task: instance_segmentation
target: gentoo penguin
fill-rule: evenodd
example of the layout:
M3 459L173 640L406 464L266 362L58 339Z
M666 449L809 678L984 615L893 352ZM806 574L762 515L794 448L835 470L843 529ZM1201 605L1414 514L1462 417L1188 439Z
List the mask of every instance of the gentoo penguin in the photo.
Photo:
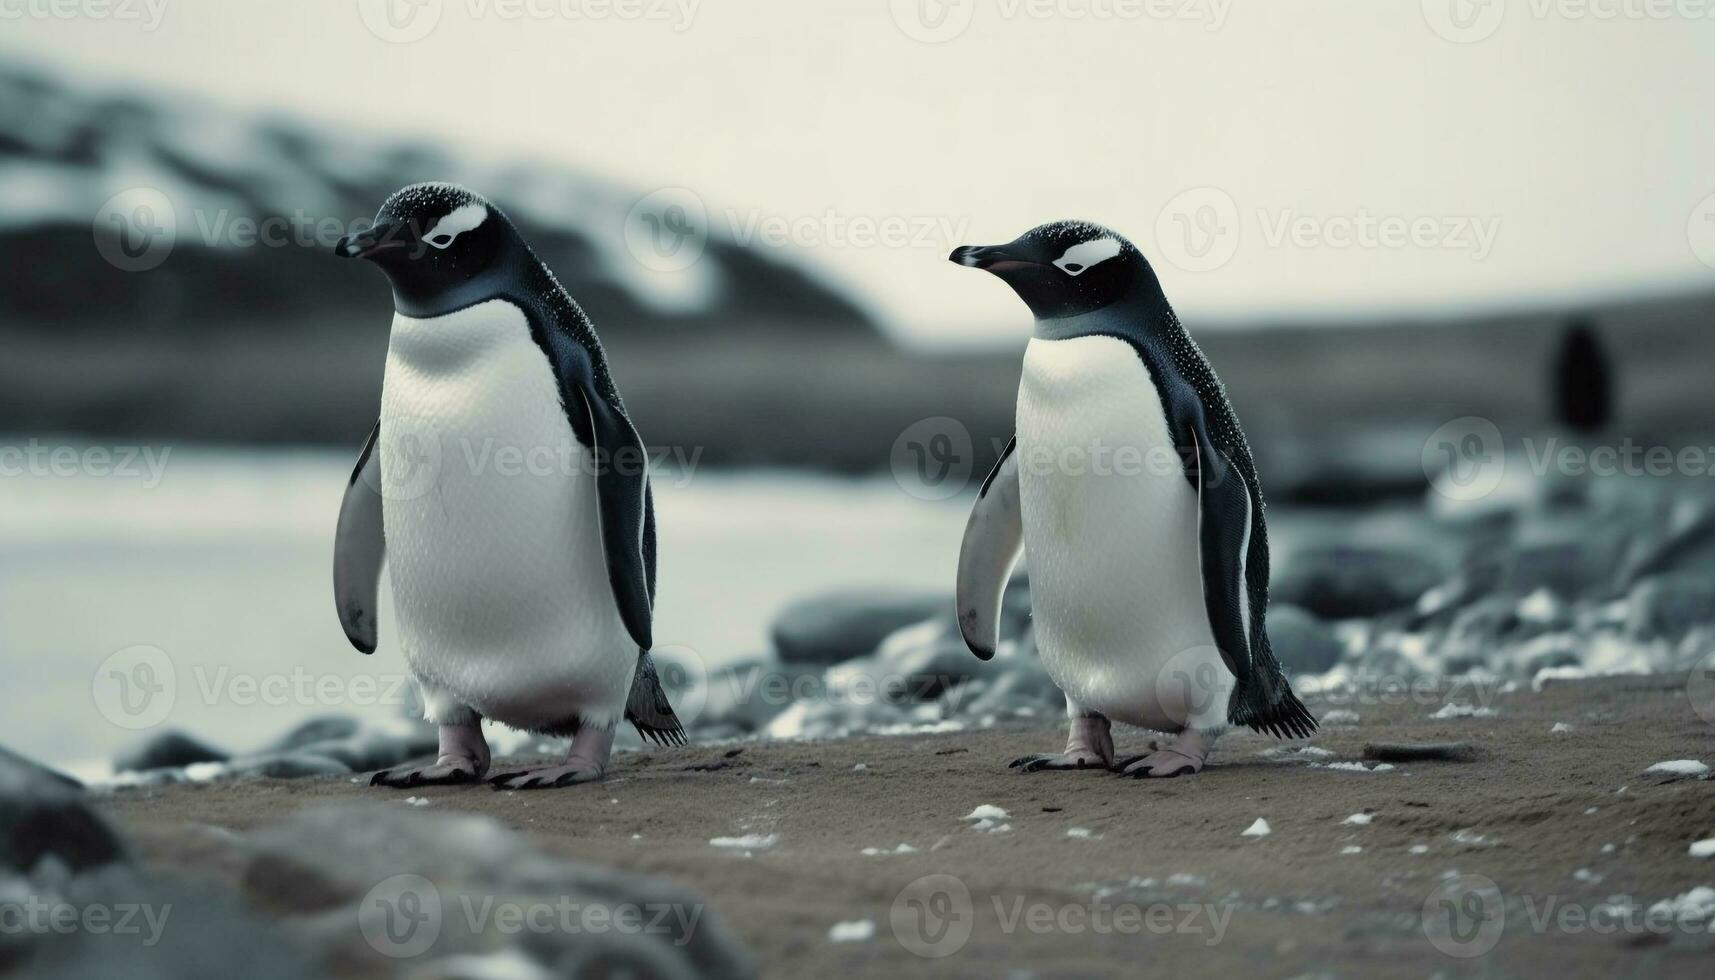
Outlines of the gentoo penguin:
M624 717L657 743L684 743L683 729L662 690L650 657L656 554L654 516L644 444L628 418L591 322L498 208L463 187L432 182L405 187L383 203L370 230L341 239L336 254L374 262L390 279L395 307L377 425L359 456L338 519L334 582L338 614L349 640L366 655L375 649L378 576L386 553L405 658L441 735L435 764L378 772L372 784L401 787L474 781L486 777L491 757L479 725L484 717L521 729L575 738L564 764L495 775L496 788L546 788L597 780L605 774L615 726Z
M1066 697L1072 732L1065 753L1020 758L1012 766L1027 771L1104 767L1136 776L1174 776L1202 771L1214 739L1229 723L1284 737L1308 736L1317 723L1292 691L1272 651L1265 626L1269 564L1262 495L1246 440L1218 378L1171 308L1147 259L1125 238L1098 225L1066 221L1039 226L1007 245L955 249L952 262L988 271L1009 285L1036 316L1017 399L1015 436L983 486L967 526L958 567L957 614L968 647L985 661L996 651L1001 593L1022 550L1028 553L1035 636L1044 666ZM1146 756L1116 762L1110 720L1177 735L1171 743Z

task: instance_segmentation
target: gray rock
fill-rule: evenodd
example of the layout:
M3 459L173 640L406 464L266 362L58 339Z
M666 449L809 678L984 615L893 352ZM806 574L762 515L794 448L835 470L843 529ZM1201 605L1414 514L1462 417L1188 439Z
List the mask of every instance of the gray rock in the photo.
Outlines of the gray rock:
M1272 604L1267 613L1267 631L1274 653L1289 674L1323 673L1336 665L1344 655L1344 648L1329 626L1304 610L1288 604Z
M79 783L0 748L0 870L27 874L46 858L72 870L90 869L126 859L126 849L104 819L91 807Z
M246 913L233 897L169 879L148 876L128 866L112 865L73 877L62 868L43 867L27 879L18 881L41 906L69 907L86 926L64 933L50 929L8 930L0 936L0 966L16 966L7 975L51 977L61 980L107 980L116 976L139 980L215 980L239 975L257 980L299 980L313 975L295 950L270 927Z
M1326 620L1365 618L1411 606L1424 593L1441 581L1442 573L1434 563L1410 553L1378 549L1336 546L1309 548L1289 554L1272 576L1271 591L1275 600L1300 607Z
M332 715L310 719L298 725L269 746L263 751L276 753L292 751L313 744L349 738L359 732L362 726L359 720L352 716Z
M353 767L327 756L299 752L295 753L272 753L236 758L229 763L229 774L233 776L256 776L278 779L291 779L351 773Z
M1682 573L1646 577L1634 587L1629 595L1626 627L1628 635L1641 640L1661 639L1678 640L1696 627L1715 624L1715 583L1703 577Z
M1053 716L1064 710L1064 695L1054 684L1039 664L1020 663L1009 666L1006 671L993 679L974 680L947 691L940 702L945 716L979 724L989 718L1030 717Z
M298 811L253 836L242 886L253 906L270 909L349 974L391 973L400 962L391 955L424 943L411 968L424 976L469 976L476 961L515 951L540 970L580 976L616 975L629 968L651 977L748 977L756 972L748 954L700 899L662 880L591 866L543 853L498 822L485 817L369 803L332 805ZM636 907L646 928L583 925L561 929L563 909L570 907L579 925L584 910L614 910L613 924ZM518 930L501 927L501 908L549 918L551 928ZM410 913L388 921L389 912Z
M791 667L771 658L756 658L711 671L701 689L676 707L683 722L706 737L716 729L732 729L746 733L759 731L794 702L796 689L805 672L801 667Z
M953 607L951 597L887 591L871 591L827 595L801 600L791 605L777 618L771 629L772 644L780 660L788 664L832 665L869 654L888 636L897 630L947 612Z
M432 754L438 749L438 734L432 729L417 729L401 732L366 729L341 738L305 743L294 751L273 754L277 755L318 757L335 761L354 771L378 770L393 767L415 758Z
M207 762L225 762L231 755L181 731L174 730L158 734L116 758L113 766L117 772L142 772L161 769L178 768L188 765Z

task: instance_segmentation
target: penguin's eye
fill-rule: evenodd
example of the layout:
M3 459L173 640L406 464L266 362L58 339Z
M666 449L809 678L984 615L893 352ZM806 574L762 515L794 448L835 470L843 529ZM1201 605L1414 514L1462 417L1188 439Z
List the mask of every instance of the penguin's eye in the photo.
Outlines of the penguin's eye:
M1084 267L1081 263L1068 263L1063 267L1066 272L1074 275L1083 271Z
M453 236L445 234L435 235L430 239L431 243L439 247L444 248L452 243Z

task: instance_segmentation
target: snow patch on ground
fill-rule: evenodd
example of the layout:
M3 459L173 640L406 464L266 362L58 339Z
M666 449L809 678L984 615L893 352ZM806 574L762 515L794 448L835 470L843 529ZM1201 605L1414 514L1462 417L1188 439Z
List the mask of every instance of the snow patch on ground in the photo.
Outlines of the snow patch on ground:
M1241 832L1241 836L1250 837L1262 837L1270 835L1272 832L1270 825L1265 819L1259 817L1248 828Z
M1331 770L1370 773L1388 772L1395 769L1394 765L1387 763L1378 763L1368 767L1363 762L1347 761L1340 761L1328 763L1311 763L1309 768L1321 768Z
M711 846L724 849L747 850L760 850L773 847L779 840L779 834L750 834L740 836L711 838L709 842Z
M861 942L871 940L875 936L876 928L873 920L866 919L835 923L829 930L828 937L829 941L837 943L850 942Z
M1655 763L1646 770L1646 774L1664 774L1704 778L1710 771L1709 766L1698 760L1671 760Z
M1494 709L1486 707L1477 707L1462 703L1447 703L1429 717L1439 720L1474 717L1493 717L1497 714Z

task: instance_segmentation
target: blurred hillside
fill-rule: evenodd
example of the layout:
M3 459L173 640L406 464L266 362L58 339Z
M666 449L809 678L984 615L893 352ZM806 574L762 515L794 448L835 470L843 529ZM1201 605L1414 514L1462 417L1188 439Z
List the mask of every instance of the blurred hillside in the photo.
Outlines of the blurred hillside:
M425 145L369 143L292 120L243 116L209 106L130 93L87 93L44 76L0 68L0 336L0 432L200 442L356 445L374 419L390 313L387 286L375 270L331 256L332 239L365 220L392 189L420 179L458 179L498 200L597 323L634 416L652 444L702 451L702 463L884 470L902 432L923 418L952 417L968 430L977 479L1010 432L1024 317L997 329L994 352L909 353L891 344L860 306L769 249L749 248L712 232L699 259L684 269L658 269L626 242L638 195L608 182L545 166L476 164ZM1366 499L1375 490L1422 491L1422 441L1445 421L1470 414L1493 420L1510 438L1567 424L1669 444L1702 438L1708 427L1703 376L1714 351L1715 294L1406 323L1189 324L1226 380L1276 492L1312 500ZM174 222L170 253L141 272L120 268L141 247L125 217ZM1600 406L1595 415L1569 402L1560 366L1573 344L1595 365L1569 397ZM273 221L279 239L260 244L244 234Z

